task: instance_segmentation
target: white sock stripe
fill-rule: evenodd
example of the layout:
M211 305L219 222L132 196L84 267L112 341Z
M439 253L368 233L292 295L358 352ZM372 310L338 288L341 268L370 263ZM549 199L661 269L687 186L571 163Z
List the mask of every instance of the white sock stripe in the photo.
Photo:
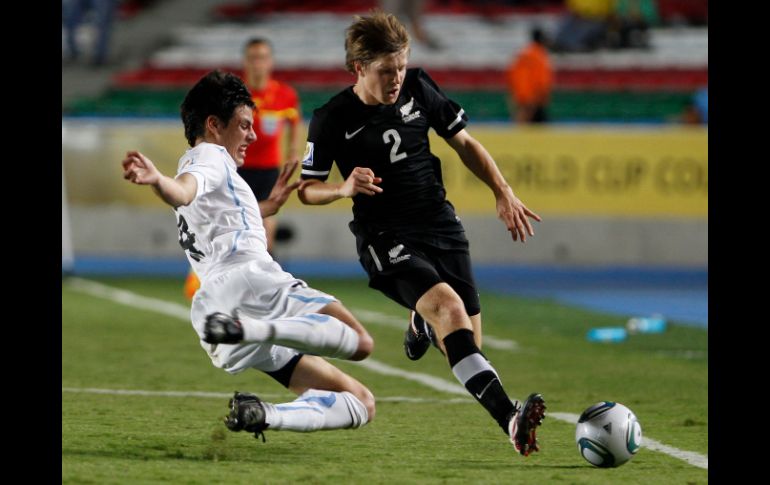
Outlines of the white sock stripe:
M464 358L452 367L452 371L459 381L464 385L474 376L484 371L488 370L493 372L497 376L495 369L490 364L480 353L473 353Z

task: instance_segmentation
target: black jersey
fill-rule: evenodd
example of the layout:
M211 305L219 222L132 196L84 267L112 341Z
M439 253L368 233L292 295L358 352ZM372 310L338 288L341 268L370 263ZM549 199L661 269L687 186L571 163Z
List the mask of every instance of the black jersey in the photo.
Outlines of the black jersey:
M302 164L302 179L326 180L334 161L345 180L355 167L368 167L382 180L381 187L384 192L371 196L360 193L353 197L354 222L383 230L440 227L457 221L453 209L446 199L439 159L431 153L428 132L431 127L442 137L451 138L466 126L467 118L459 105L446 97L426 72L419 68L407 69L404 82L397 101L392 105L365 105L353 91L352 86L335 95L329 102L314 111L309 127L308 144Z

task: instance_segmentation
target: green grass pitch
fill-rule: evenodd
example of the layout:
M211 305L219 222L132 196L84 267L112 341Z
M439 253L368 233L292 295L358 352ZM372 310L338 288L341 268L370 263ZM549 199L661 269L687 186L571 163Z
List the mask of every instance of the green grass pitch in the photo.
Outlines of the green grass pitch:
M224 394L237 390L257 393L273 403L293 400L293 396L269 377L253 370L232 376L212 366L188 321L78 291L64 278L62 285L62 482L67 483L367 483L547 483L707 483L708 471L666 454L643 447L631 461L616 469L596 469L579 457L574 440L574 424L547 418L538 432L541 450L527 458L516 455L506 438L484 409L471 399L439 391L401 377L381 375L351 362L334 362L367 385L379 399L375 421L361 429L310 433L266 432L266 444L249 434L228 432L220 420L226 412L227 397L188 397L100 394L87 389L201 392ZM512 398L522 398L534 391L544 394L549 412L576 413L601 400L621 401L636 413L646 438L706 456L708 452L708 331L674 324L663 334L635 335L620 344L598 344L584 340L589 327L622 325L624 319L560 305L550 301L481 293L484 334L516 342L514 349L483 348ZM403 329L362 319L377 343L372 359L403 370L423 373L457 383L441 355L433 348L420 362L411 362L403 355L402 342L407 312L359 280L307 279L310 285L339 297L346 306L404 319ZM181 292L181 279L101 278L98 282L145 296L187 306ZM420 398L420 402L408 402L398 397Z

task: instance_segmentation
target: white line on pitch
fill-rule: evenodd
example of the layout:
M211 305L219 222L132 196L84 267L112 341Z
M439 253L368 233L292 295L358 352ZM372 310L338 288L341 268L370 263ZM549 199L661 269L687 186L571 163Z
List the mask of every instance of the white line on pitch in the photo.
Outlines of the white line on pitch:
M100 283L75 277L67 279L69 285L73 288L92 295L105 298L131 306L135 306L158 312L166 315L186 319L190 319L190 308L182 305L139 295L129 291L104 285ZM356 308L351 310L356 316L366 323L381 325L401 330L405 329L406 320L382 313L364 309ZM484 335L484 345L494 349L503 350L518 350L519 346L515 341L497 338L489 335Z
M137 308L154 311L189 321L189 310L181 305L153 298L141 296L129 291L113 287L96 282L77 278L70 278L66 281L73 289L122 304ZM414 381L439 391L459 395L467 395L467 391L456 383L426 374L403 370L377 361L370 358L363 361L354 363L374 372ZM708 457L699 453L678 449L664 444L645 436L642 446L668 455L684 461L699 468L708 469ZM547 416L574 424L578 419L578 415L569 413L549 412Z
M139 309L147 310L190 321L190 307L171 302L164 301L156 298L142 296L132 292L93 281L75 277L70 277L66 281L71 288L90 295L106 299Z
M85 388L80 388L62 387L62 392L73 393L108 395L164 397L191 397L225 399L232 397L232 393L211 392L197 391L159 391L127 389ZM447 399L433 398L424 398L400 396L377 396L377 402L420 403L463 404L467 404L476 403L470 398L451 398ZM260 393L259 396L263 398L280 399L287 399L296 398L296 395L288 393Z
M351 312L358 318L365 323L373 324L395 328L404 331L407 325L407 317L399 318L379 312L358 308L351 308ZM498 338L484 333L483 340L483 345L498 350L508 350L515 351L520 350L518 343L511 340Z
M365 368L379 374L398 377L420 383L426 386L439 391L457 395L468 396L468 391L463 387L456 383L426 374L411 371L407 371L394 367L388 365L370 358L368 358L362 361L352 362L351 363Z

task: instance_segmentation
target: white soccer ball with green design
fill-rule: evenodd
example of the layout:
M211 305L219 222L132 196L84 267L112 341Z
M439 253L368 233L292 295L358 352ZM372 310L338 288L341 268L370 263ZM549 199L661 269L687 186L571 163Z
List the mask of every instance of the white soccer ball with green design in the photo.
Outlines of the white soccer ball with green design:
M642 432L641 427L635 415L629 408L622 404L609 401L602 401L586 409L579 418L575 437L579 453L591 464L598 467L617 467L629 461L639 450L642 440Z

